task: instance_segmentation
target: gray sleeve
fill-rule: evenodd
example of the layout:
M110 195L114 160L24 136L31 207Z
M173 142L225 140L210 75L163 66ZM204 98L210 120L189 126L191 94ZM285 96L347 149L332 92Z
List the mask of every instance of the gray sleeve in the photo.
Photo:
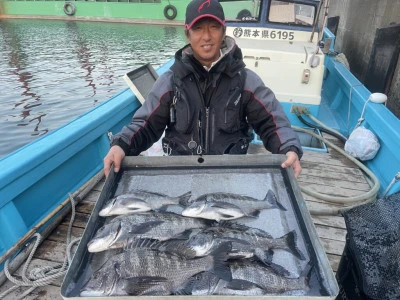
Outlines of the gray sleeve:
M265 85L259 76L251 70L246 69L247 71L247 75L244 90L244 92L250 96L246 107L246 113L248 121L253 127L255 131L260 137L266 149L276 154L279 153L284 153L298 149L296 151L301 158L302 154L302 148L297 133L291 128L291 124L284 111L282 106L276 98L272 90L265 86Z

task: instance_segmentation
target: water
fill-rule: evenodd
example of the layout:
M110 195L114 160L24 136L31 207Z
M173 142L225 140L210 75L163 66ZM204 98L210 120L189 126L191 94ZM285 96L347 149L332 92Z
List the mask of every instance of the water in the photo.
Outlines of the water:
M2 20L0 26L0 158L74 119L127 87L122 75L146 63L150 63L156 68L170 59L176 51L186 43L182 27L168 27L149 25L110 23L40 20Z

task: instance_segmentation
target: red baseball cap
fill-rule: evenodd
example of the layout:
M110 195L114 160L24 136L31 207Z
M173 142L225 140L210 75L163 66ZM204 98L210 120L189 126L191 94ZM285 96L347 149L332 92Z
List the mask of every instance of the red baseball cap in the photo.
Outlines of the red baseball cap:
M223 26L225 26L225 18L223 9L220 3L216 0L192 0L188 5L186 11L185 26L188 31L198 20L208 17L212 18L219 22Z

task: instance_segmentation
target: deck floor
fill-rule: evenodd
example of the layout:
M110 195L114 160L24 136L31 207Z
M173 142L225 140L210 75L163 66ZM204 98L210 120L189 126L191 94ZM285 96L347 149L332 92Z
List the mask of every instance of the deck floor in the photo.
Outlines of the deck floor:
M299 185L311 188L316 191L338 196L352 196L362 194L370 189L369 185L361 170L350 161L336 151L328 147L328 153L305 151L302 161L303 170L298 180ZM332 268L336 272L345 246L346 230L344 219L339 216L312 216L313 221ZM63 262L66 252L66 238L68 225L71 215L69 214L41 245L36 252L32 261L31 267L47 265L53 266ZM72 232L73 239L82 235L94 205L100 194L104 183L104 179L76 206L76 215ZM43 287L38 287L28 296L23 299L62 299L60 292L63 276L51 284ZM303 193L304 198L309 208L316 209L335 206ZM7 281L0 287L0 294L12 286L13 282ZM16 299L23 291L17 290L3 299ZM252 154L262 153L260 146L253 146L248 152ZM22 266L14 275L18 278L22 272ZM337 143L332 137L325 137Z

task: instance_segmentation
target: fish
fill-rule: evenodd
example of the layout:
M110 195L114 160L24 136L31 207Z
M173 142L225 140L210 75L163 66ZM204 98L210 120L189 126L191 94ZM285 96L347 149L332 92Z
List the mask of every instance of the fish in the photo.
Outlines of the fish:
M89 252L100 252L108 249L119 248L124 248L138 238L145 238L163 241L174 238L186 239L191 233L191 229L204 228L211 225L209 221L205 220L185 217L178 214L163 212L145 212L140 214L136 214L116 216L99 228L92 239L88 242L87 246Z
M306 260L304 255L297 246L297 234L295 230L293 230L282 236L274 239L270 234L260 229L252 228L242 224L232 223L225 222L218 226L208 227L201 230L191 236L186 245L191 248L196 254L196 256L202 256L207 255L221 243L228 241L232 242L232 247L231 258L249 258L258 255L257 249L261 251L266 251L274 249L282 249L292 254L300 260Z
M167 195L162 194L148 191L139 190L126 194L122 194L113 198L100 210L99 215L103 217L111 216L116 215L120 215L143 212L154 210L153 211L165 210L169 205L179 205L179 202L184 202L188 201L191 196L191 191L183 194L177 197L171 197Z
M246 260L237 260L229 262L229 266L232 274L232 281L230 282L230 286L234 285L236 280L245 280L257 285L268 293L275 293L277 294L292 291L307 291L310 289L309 282L312 266L308 265L302 272L298 278L288 278L278 274L272 269L256 261Z
M184 200L180 200L180 204L185 207L181 213L184 216L199 218L210 219L218 221L225 220L232 220L244 217L251 217L256 218L262 209L271 209L275 208L286 211L286 209L276 198L275 194L270 189L263 200L259 200L255 198L231 193L215 193L203 194L194 200L189 202Z
M288 278L275 273L273 270L252 260L235 260L229 262L229 266L232 276L232 281L227 281L217 277L210 273L206 272L195 275L191 282L185 286L185 290L193 295L244 295L248 296L253 295L282 294L297 291L306 292L310 290L309 282L312 266L308 264L298 278Z
M249 281L245 280L235 279L233 283L222 279L210 272L203 272L194 276L187 284L184 288L186 293L197 296L212 295L225 295L240 296L238 295L247 296L257 296L266 295L268 291L266 291L255 284Z
M219 277L229 282L232 278L228 264L226 262L226 256L230 249L230 243L221 244L210 256L194 259L189 259L159 251L142 248L136 248L128 249L122 253L113 256L109 259L97 270L92 275L80 290L80 296L84 297L95 296L114 296L137 295L169 295L175 293L181 289L190 278L199 273L207 271L212 273Z

